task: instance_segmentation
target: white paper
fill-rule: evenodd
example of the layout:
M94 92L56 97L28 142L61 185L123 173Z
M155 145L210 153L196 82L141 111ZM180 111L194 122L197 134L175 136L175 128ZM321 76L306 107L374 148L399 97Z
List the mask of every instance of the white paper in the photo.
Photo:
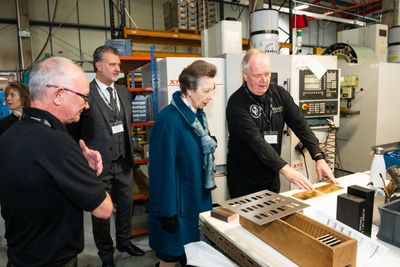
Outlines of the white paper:
M187 259L187 264L199 267L237 267L237 265L231 260L208 244L203 241L194 242L187 244L184 246Z
M318 79L321 79L323 75L327 72L327 70L322 63L313 58L311 58L311 59L307 61L307 66L313 73Z

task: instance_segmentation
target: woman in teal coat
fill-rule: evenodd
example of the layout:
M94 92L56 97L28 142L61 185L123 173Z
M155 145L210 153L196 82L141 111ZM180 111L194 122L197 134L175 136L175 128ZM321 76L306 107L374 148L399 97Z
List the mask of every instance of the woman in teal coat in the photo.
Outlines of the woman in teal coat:
M216 140L209 135L206 117L203 109L213 98L213 91L215 87L214 79L217 67L202 60L197 60L183 70L179 77L180 91L175 92L170 105L166 106L159 114L153 127L150 140L150 157L149 174L150 178L149 201L149 239L150 245L160 260L160 266L174 266L179 260L184 267L187 260L184 251L184 245L191 242L199 241L199 213L212 209L211 190L215 188L215 184L213 176L215 168L214 159L214 152L216 148Z

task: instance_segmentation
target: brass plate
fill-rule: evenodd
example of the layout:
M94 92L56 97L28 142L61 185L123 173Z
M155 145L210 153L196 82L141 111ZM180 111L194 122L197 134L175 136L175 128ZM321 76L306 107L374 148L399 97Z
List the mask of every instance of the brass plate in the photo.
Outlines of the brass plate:
M308 190L293 194L292 197L294 197L303 200L311 199L312 198L321 196L343 189L343 187L330 183L328 184L317 187L313 190Z
M324 194L318 191L314 190L306 190L308 191L303 191L292 195L292 197L299 198L297 199L305 200L320 196L324 195Z
M343 187L330 183L322 186L320 186L315 188L315 190L319 191L325 194L328 194L334 192L338 190L344 189Z
M294 199L290 197L286 197L268 190L258 192L226 201L221 204L224 207L233 211L259 225L263 225L274 220L287 216L308 207L309 205Z

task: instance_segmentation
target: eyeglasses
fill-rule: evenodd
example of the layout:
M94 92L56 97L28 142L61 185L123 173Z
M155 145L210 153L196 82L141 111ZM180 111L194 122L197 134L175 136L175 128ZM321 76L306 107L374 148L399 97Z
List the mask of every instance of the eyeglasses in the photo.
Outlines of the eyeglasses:
M47 84L46 87L51 88L61 88L66 91L70 92L79 96L83 98L86 104L87 101L88 103L89 98L88 96L80 93L68 88L56 85Z

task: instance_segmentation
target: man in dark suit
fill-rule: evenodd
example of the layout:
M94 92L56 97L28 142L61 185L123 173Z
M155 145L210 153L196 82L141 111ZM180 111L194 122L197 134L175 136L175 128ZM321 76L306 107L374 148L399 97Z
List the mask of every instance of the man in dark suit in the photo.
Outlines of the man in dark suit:
M133 256L141 256L145 253L131 243L132 192L133 176L133 147L130 135L132 118L131 97L129 90L125 87L114 83L118 78L120 71L120 61L118 52L115 48L107 46L99 46L93 54L93 63L96 77L90 84L89 104L90 108L83 113L78 124L71 128L71 133L77 138L83 139L89 147L99 151L102 156L104 168L101 177L106 189L111 195L113 201L116 205L115 223L116 231L116 247L119 251L126 252ZM113 257L114 250L113 241L110 234L110 220L103 220L92 217L93 233L99 256L103 262L103 266L114 266Z

